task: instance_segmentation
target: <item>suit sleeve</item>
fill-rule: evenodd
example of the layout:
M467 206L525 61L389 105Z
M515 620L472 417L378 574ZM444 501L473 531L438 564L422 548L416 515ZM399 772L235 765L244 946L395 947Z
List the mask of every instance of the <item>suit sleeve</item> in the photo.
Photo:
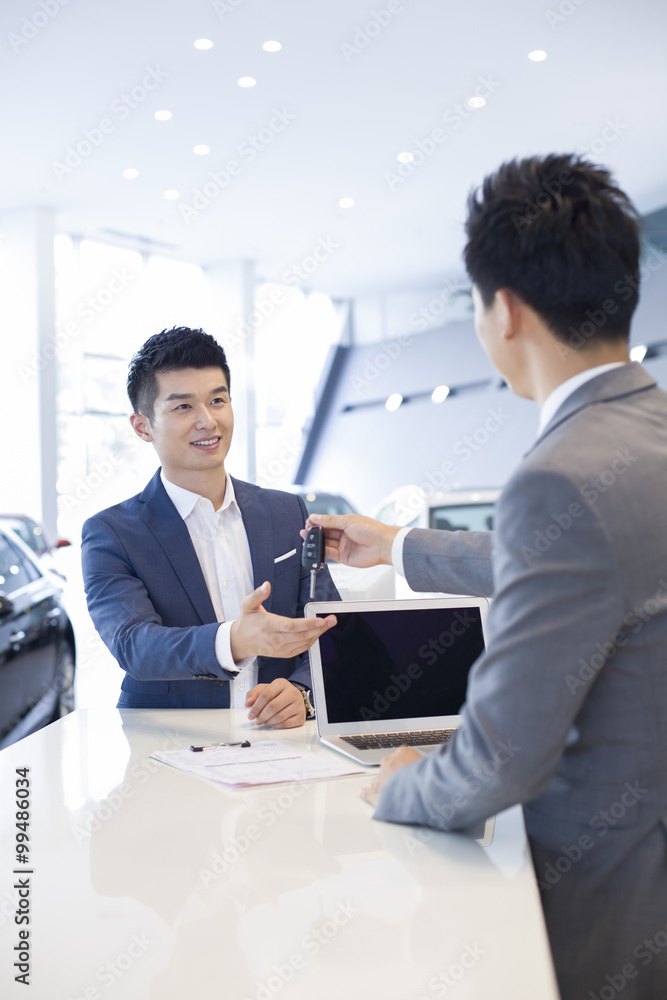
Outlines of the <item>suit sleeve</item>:
M470 675L462 726L449 747L445 745L419 762L399 770L384 786L375 815L377 819L426 825L446 830L465 828L508 807L534 799L545 792L555 774L577 715L600 671L580 669L594 657L600 644L609 643L623 622L623 602L612 545L594 504L584 504L577 486L560 474L529 471L518 472L505 490L497 506L495 557L496 589L488 619L487 648Z
M407 582L413 590L485 597L491 596L493 589L493 572L492 549L494 532L450 531L427 529L412 529L405 538L403 546L403 566Z
M121 667L137 681L162 681L191 679L195 677L228 681L229 675L219 666L215 653L215 638L219 623L181 627L165 626L152 601L145 583L138 576L131 558L114 528L99 515L84 523L82 535L82 567L89 612L99 634Z

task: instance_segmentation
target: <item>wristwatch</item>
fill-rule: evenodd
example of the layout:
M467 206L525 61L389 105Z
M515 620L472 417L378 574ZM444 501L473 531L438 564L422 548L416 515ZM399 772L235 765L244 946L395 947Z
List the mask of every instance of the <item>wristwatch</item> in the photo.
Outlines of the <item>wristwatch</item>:
M306 710L306 722L315 718L315 712L311 690L301 683L292 681L293 686L299 690L303 697L305 710Z

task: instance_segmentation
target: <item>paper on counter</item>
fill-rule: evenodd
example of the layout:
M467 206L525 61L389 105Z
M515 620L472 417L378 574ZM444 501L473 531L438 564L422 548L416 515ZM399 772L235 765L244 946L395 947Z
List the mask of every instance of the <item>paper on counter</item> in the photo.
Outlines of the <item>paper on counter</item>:
M304 753L279 741L261 741L247 748L235 747L221 747L196 753L189 750L157 751L150 755L154 759L201 778L234 787L331 778L349 774L365 773L367 769L357 766L353 761L335 760L320 754Z

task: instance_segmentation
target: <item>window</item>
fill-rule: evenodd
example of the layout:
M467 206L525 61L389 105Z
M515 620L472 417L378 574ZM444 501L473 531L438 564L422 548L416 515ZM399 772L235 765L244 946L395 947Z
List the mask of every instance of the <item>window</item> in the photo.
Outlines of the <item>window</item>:
M39 572L9 541L4 535L0 534L0 591L9 596L13 593L39 578Z

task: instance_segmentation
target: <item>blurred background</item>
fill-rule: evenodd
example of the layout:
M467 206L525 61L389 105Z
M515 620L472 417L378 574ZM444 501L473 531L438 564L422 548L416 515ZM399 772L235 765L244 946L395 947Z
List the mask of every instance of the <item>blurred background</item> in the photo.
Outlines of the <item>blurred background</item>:
M202 326L229 352L237 427L228 470L261 485L300 491L311 506L334 511L350 507L394 523L478 528L491 526L495 497L537 431L535 405L513 396L485 358L475 338L469 285L461 261L466 196L482 177L509 157L577 150L610 167L641 213L644 243L641 298L632 333L633 355L667 385L667 136L665 108L667 8L656 0L506 0L390 0L317 3L306 0L86 0L5 0L0 10L3 184L0 193L0 328L5 415L0 483L0 509L39 547L41 564L61 589L78 641L78 704L114 704L121 673L99 643L85 612L78 553L81 525L90 514L139 492L156 469L156 456L129 429L125 379L129 358L149 335L172 325Z

